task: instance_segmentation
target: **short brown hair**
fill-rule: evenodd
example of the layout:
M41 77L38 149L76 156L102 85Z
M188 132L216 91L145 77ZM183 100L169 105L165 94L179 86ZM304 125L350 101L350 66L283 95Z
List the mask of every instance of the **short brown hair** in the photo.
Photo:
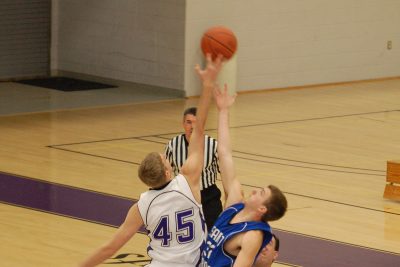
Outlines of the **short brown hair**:
M158 152L152 152L147 155L143 160L140 165L138 171L138 175L142 182L152 188L160 186L164 183L166 179L165 172L165 167L160 155Z
M281 190L275 186L274 185L270 185L267 187L271 190L271 194L267 201L263 203L267 207L267 212L262 216L262 220L265 222L277 220L284 216L285 213L287 209L287 201L285 196Z
M196 116L197 110L197 108L195 107L191 107L187 108L184 112L183 117L184 120L187 114L188 116L189 114L195 116Z

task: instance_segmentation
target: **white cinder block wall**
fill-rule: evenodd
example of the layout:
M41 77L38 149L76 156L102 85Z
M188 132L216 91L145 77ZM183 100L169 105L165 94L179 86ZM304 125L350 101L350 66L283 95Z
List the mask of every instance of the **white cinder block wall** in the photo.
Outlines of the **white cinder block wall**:
M120 80L147 84L183 90L184 72L184 34L185 12L185 0L53 0L52 63L53 72L62 71L74 72Z
M192 71L194 64L202 58L198 46L203 31L210 26L222 24L234 29L239 41L239 48L237 56L237 90L242 91L319 84L400 76L400 1L396 0L205 0L187 0L186 20L185 87L189 95L199 93L198 82ZM392 41L392 50L387 49L387 41Z
M239 40L239 50L237 56L237 90L242 91L350 81L400 76L400 0L394 0L128 0L53 0L53 11L52 50L52 69L76 72L109 78L185 90L187 96L198 95L200 91L199 81L193 70L195 63L203 61L199 46L201 35L206 28L216 25L226 25L235 31ZM392 50L387 49L388 40L392 42Z

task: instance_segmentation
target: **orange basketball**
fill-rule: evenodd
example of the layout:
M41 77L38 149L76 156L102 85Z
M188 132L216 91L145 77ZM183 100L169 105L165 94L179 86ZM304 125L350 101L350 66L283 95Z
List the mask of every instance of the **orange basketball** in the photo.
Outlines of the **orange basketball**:
M217 26L208 29L203 35L201 42L201 48L204 54L211 53L213 60L219 55L217 54L222 54L225 59L229 59L233 56L237 49L237 39L234 33L229 29L225 27L221 26Z

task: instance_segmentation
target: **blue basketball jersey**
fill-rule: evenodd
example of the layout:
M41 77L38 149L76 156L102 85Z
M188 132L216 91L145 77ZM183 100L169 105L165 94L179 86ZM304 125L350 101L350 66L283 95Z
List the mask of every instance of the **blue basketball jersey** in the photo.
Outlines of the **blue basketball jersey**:
M268 244L272 238L270 226L264 222L243 222L230 224L230 222L235 215L244 208L244 203L238 203L231 206L221 213L213 227L208 234L205 247L202 252L203 264L208 267L228 267L233 266L236 256L231 255L224 251L224 243L236 234L252 230L259 230L263 231L264 235L263 241L259 251L260 252L262 248Z

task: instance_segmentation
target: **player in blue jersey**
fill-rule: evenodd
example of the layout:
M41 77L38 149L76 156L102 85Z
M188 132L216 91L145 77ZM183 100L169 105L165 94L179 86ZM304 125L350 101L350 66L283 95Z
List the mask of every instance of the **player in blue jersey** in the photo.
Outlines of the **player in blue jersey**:
M151 258L151 263L145 266L158 267L191 267L198 266L201 262L201 249L206 237L206 229L201 205L200 184L200 176L203 168L204 154L204 129L213 90L216 85L217 76L222 67L222 56L218 57L214 62L208 54L205 70L196 65L196 70L202 81L203 87L197 113L197 121L193 131L189 147L188 157L181 169L181 173L174 178L171 166L164 154L155 152L148 154L142 162L138 170L139 178L152 189L140 195L139 201L132 206L128 213L124 222L109 241L97 250L78 266L83 267L95 266L110 257L132 238L142 225L146 228L150 240L148 248L148 254Z
M247 199L243 199L240 181L235 177L229 131L229 107L235 102L235 96L230 96L227 91L227 86L222 91L214 89L214 96L219 113L218 132L218 152L220 163L220 171L226 199L225 205L225 209L221 214L208 234L206 245L202 253L205 266L214 267L223 267L227 266L244 267L251 267L260 251L272 240L272 234L268 222L279 219L285 214L287 207L287 201L284 195L276 186L270 185L264 188L255 189Z

